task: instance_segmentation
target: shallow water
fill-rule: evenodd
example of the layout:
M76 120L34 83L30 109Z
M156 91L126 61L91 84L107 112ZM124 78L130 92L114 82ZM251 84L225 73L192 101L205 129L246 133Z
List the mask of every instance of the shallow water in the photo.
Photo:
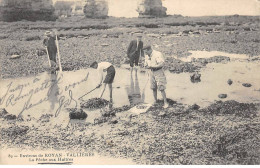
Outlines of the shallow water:
M232 54L223 52L215 51L190 51L188 52L192 54L191 55L187 57L185 57L177 58L185 62L191 62L192 60L192 58L198 59L199 58L210 58L216 56L223 56L230 57L231 60L236 59L248 59L249 57L248 55L244 54Z
M14 79L1 80L1 107L6 109L8 112L16 115L21 114L25 116L29 115L38 119L43 114L52 114L60 117L53 122L60 123L69 123L67 108L80 108L80 102L78 98L96 87L98 78L95 69L84 69L73 72L62 72L57 75L53 75L46 73L41 74L35 77L26 77ZM201 82L193 84L190 80L190 73L173 74L168 71L165 72L168 82L166 91L167 97L184 104L191 105L195 103L203 107L208 105L219 99L218 94L226 94L229 96L225 100L235 100L240 102L255 103L260 103L260 67L259 63L242 61L233 61L225 64L219 63L214 63L208 64L205 68L201 70ZM114 107L119 107L124 105L135 104L139 102L152 103L153 97L147 73L138 72L137 74L133 73L132 78L128 69L120 68L116 70L116 75L113 87L113 97ZM86 111L89 116L86 122L94 123L94 119L100 116L100 110L94 111ZM99 96L100 88L83 97L84 101L85 100ZM242 86L242 83L251 83L253 87L247 88ZM108 87L103 97L109 101ZM228 79L234 80L232 85L227 84ZM160 93L158 93L158 98L161 99ZM87 74L89 74L87 79ZM10 87L8 91L8 86ZM22 109L28 107L24 110Z

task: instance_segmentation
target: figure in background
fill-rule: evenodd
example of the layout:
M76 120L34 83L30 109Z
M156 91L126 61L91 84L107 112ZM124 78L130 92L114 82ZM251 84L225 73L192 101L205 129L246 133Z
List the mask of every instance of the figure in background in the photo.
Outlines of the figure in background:
M45 34L44 41L43 39L43 44L46 48L47 53L49 58L49 62L51 69L52 69L52 73L56 72L57 68L57 61L56 59L57 53L56 38L53 32L49 31L46 31ZM54 72L53 70L54 68L55 70Z
M131 41L127 50L127 57L128 57L130 61L131 75L132 75L133 70L134 66L137 73L137 68L139 65L139 61L140 57L142 57L144 55L143 50L143 48L142 35L142 34L140 33L136 34L136 36L137 39Z

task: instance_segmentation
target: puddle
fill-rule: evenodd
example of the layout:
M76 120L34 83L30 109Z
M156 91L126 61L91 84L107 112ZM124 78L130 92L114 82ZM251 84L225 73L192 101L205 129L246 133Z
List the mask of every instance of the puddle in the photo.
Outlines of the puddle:
M13 79L1 80L1 108L5 108L10 113L17 115L21 113L24 117L28 115L37 118L44 114L53 114L60 118L54 120L55 123L67 124L70 122L66 108L80 108L80 101L77 99L97 86L97 77L95 69L84 69L73 72L63 72L62 74L54 75L44 73L34 77L28 77ZM217 63L208 64L201 72L201 82L193 84L190 80L190 73L173 74L167 71L165 73L168 81L166 93L168 97L180 103L191 105L195 103L203 107L207 106L216 100L220 100L218 97L219 94L228 94L226 100L234 100L247 103L260 103L260 67L259 63L250 62L233 61L225 64ZM149 103L153 103L153 96L147 74L139 72L130 77L130 71L126 69L120 68L116 70L116 75L113 87L113 97L114 107L119 107L126 105L135 104L139 102ZM85 110L89 116L85 122L93 123L95 118L101 115L99 110L93 111L89 111ZM101 89L98 89L83 97L84 100L97 97ZM242 86L242 83L251 83L253 87L247 88ZM108 87L103 97L109 101ZM231 86L227 84L228 79L232 79L233 83ZM158 98L161 99L161 94L158 92ZM194 56L199 55L197 51ZM224 56L225 54L220 54ZM89 74L87 79L87 74Z
M230 57L231 60L236 59L249 59L249 56L245 54L232 54L223 52L215 51L190 51L188 52L192 54L191 55L187 57L177 58L176 56L176 58L181 60L182 61L187 62L191 62L194 57L196 59L201 58L210 58L216 56L223 56Z

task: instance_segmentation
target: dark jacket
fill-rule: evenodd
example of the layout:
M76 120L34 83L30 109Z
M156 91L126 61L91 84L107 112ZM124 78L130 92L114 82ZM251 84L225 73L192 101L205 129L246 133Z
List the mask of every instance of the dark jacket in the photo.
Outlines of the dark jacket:
M140 55L140 51L141 52L141 56L144 56L143 47L143 43L144 42L140 41L137 47L137 40L132 40L129 45L127 52L127 56L130 58L135 57Z
M56 57L57 51L56 40L55 42L56 38L54 37L48 37L50 38L45 38L43 42L43 45L47 47L48 53L50 60L54 61L56 64Z
M48 37L50 38L45 38L43 42L44 46L45 46L49 49L47 50L57 51L56 42L56 38L54 37Z

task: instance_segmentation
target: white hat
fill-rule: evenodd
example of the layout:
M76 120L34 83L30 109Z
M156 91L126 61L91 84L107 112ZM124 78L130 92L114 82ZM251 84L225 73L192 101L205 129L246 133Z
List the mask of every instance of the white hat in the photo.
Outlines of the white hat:
M46 31L45 34L47 36L52 35L52 32L50 31Z

